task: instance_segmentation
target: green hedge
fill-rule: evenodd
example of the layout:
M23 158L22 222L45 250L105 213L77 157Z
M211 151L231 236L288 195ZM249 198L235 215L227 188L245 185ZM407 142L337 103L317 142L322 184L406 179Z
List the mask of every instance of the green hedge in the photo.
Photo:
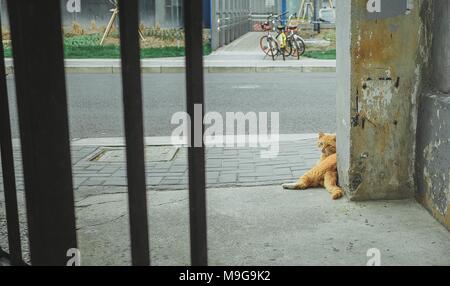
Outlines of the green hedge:
M305 57L319 59L336 59L336 50L327 50L325 51L306 51L304 55Z

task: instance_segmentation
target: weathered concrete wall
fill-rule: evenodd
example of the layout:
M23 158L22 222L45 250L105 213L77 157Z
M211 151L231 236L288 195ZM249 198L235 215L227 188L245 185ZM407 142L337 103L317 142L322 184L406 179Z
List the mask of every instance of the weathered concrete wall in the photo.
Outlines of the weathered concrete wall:
M445 93L450 93L450 82L449 78L450 72L450 56L449 58L450 50L450 5L448 0L434 0L435 10L434 14L433 33L435 36L433 39L433 57L432 61L433 65L433 71L432 69L433 76L432 80L435 87Z
M422 71L428 62L431 45L430 35L432 10L431 1L421 0L381 0L381 12L369 13L366 0L351 0L351 23L346 32L350 34L351 39L349 45L338 48L338 59L345 56L349 48L351 56L350 70L342 68L348 75L339 75L338 85L345 85L344 78L350 76L351 88L346 94L348 87L338 86L338 101L350 102L350 112L339 112L338 119L339 141L338 152L340 156L339 166L340 182L351 200L398 199L414 196L414 179L415 139L417 120L417 102L422 86ZM338 14L338 29L342 21L341 14ZM348 132L350 137L341 137ZM342 64L338 61L338 67Z
M450 59L450 2L446 0L434 0L434 9L432 61L433 64L425 75L429 75L427 87L421 97L420 102L417 137L417 156L416 160L417 194L418 200L443 224L450 230L450 93L450 71L449 67Z
M420 102L419 123L417 141L417 146L418 150L417 155L416 171L417 175L417 193L418 199L436 218L450 229L450 95L446 95L435 92L430 92L422 96Z

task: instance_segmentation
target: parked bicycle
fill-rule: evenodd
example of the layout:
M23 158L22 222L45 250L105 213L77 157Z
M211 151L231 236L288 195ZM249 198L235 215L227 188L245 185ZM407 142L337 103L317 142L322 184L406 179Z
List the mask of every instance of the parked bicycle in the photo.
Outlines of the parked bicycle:
M290 52L289 56L292 56L298 59L305 53L306 49L305 43L303 38L298 34L299 27L298 23L297 25L293 24L293 19L297 18L297 13L293 13L295 14L290 15L286 26L287 38L287 43L290 48L289 50Z
M292 20L297 14L293 14L289 17L287 26L284 25L282 17L289 12L286 12L275 17L272 13L268 16L267 21L261 24L261 29L266 32L265 35L260 38L260 47L267 56L271 56L274 61L276 57L283 55L283 61L287 57L292 56L298 59L305 53L306 49L303 38L297 33L298 29L298 25L292 25ZM278 29L277 35L273 38L271 31L275 32ZM286 42L284 45L284 39L286 34Z
M275 17L272 13L267 18L266 22L262 23L261 26L262 29L266 34L260 38L260 47L267 56L271 56L272 60L273 60L280 55L283 55L283 59L285 59L285 52L282 52L279 44L276 38L272 36L271 32L276 32L276 26L277 22L281 21L283 14ZM277 36L278 38L279 34L278 32Z

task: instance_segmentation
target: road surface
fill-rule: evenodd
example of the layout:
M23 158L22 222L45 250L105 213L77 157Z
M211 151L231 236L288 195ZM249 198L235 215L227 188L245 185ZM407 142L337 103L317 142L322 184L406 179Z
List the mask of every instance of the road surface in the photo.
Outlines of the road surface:
M227 112L279 112L280 120L279 132L283 134L326 132L335 132L336 126L336 115L335 108L336 104L335 91L336 80L335 73L284 73L205 74L205 90L206 112L216 111L223 115ZM117 137L123 136L123 116L121 92L121 79L119 74L68 74L67 79L69 110L70 130L71 138L84 138ZM170 123L173 114L180 111L185 111L185 74L143 74L144 111L145 121L145 136L169 136L177 126ZM8 86L12 117L13 137L19 137L14 86L14 77L8 76Z

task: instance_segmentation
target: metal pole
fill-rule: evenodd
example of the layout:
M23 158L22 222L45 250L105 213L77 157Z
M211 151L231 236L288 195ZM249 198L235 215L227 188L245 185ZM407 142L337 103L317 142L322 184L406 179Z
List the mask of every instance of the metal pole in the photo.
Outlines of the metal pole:
M13 149L11 135L10 116L7 89L6 75L5 70L4 53L1 24L1 19L0 22L0 145L1 151L4 191L6 216L8 235L9 253L11 257L12 266L22 264L22 255L20 231L18 211L16 185L14 164Z
M187 112L191 119L189 142L190 146L188 150L189 180L189 198L190 220L190 228L191 260L192 266L207 266L207 233L206 210L206 187L205 164L205 153L203 140L204 86L202 42L202 1L186 1L184 7L185 18L186 48L186 81L187 103ZM196 126L196 116L200 117L201 126ZM200 141L201 146L196 146L197 136L201 136ZM200 114L196 114L196 106L200 106Z
M323 0L314 0L314 31L320 33L320 28L319 15L319 11L321 6L319 2Z
M123 96L126 145L129 212L131 244L132 262L134 266L143 266L150 265L150 258L148 228L146 187L145 174L144 144L143 133L143 115L140 60L140 53L139 34L138 29L139 25L138 0L120 0L119 5L119 13L122 67Z
M74 202L67 102L65 82L64 60L60 1L7 0L11 29L16 89L21 140L22 155L31 260L33 265L47 265L66 266L68 258L67 254L68 250L77 248Z
M218 29L218 20L219 16L218 9L219 9L218 4L218 0L211 0L211 46L212 50L217 50L220 45L220 33Z

